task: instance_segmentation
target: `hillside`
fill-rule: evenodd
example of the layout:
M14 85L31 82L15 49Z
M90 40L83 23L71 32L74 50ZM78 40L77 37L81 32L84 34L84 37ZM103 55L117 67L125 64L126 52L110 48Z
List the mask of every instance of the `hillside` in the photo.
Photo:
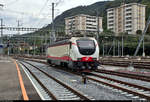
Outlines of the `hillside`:
M65 23L64 18L72 16L79 14L86 14L94 16L96 16L96 10L98 10L99 16L103 17L103 27L105 31L107 28L107 14L106 10L109 8L118 6L124 1L127 3L132 3L134 2L143 4L147 5L146 12L147 16L146 14L146 19L147 19L150 13L150 0L113 0L115 1L105 1L97 2L91 5L85 6L79 6L75 8L70 9L64 12L60 15L56 17L54 21L55 25L55 28L59 28L64 29L64 27ZM51 25L50 24L45 28L50 28Z
M116 0L112 1L103 1L97 2L93 4L86 6L79 6L68 10L63 12L63 13L55 18L54 22L55 26L55 30L59 32L61 33L59 34L65 34L61 32L64 32L65 28L65 22L64 18L72 16L79 14L87 14L92 16L96 16L96 12L98 9L98 12L99 16L103 17L103 26L104 32L105 32L109 31L107 29L107 13L106 11L108 8L120 6L120 4L124 1L126 3L139 3L147 5L146 10L146 21L150 15L150 0ZM27 34L25 35L30 35L34 34L37 35L44 34L48 34L48 32L45 32L45 31L41 33L42 32L35 31L37 32ZM51 26L51 24L49 24L49 25L41 29L42 30L50 30ZM150 29L147 31L150 32Z
M98 10L99 16L103 17L103 25L104 33L99 37L100 47L100 53L102 56L103 49L103 45L106 42L107 42L107 48L111 48L111 47L113 43L112 39L116 39L116 44L117 42L117 41L121 41L122 38L121 37L119 38L112 36L108 36L111 38L106 39L106 41L104 42L102 43L103 40L105 40L106 33L107 35L113 33L108 30L107 29L107 14L106 10L109 8L119 6L124 0L116 0L112 1L105 1L97 2L91 5L85 6L79 6L68 10L64 12L60 15L56 17L54 21L55 25L56 32L58 30L62 30L59 33L59 37L61 33L61 35L64 36L64 33L62 31L64 31L65 26L65 22L64 18L72 16L79 14L86 14L95 16L96 15L96 11ZM132 35L125 35L124 38L124 54L127 55L133 55L135 50L137 46L137 42L139 41L139 37L142 35L130 36ZM150 0L125 0L126 2L127 3L132 3L134 2L143 4L147 5L146 10L146 21L150 15ZM42 43L46 43L49 44L50 42L50 38L49 40L50 34L51 33L44 31L46 32L42 32L38 31L33 33L27 34L27 36L31 36L34 34L35 36L40 35L47 37L47 39ZM146 55L150 55L150 36L148 35L146 35L145 40L145 51ZM51 26L51 24L50 23L47 27L40 29L43 30L50 30ZM37 38L35 43L37 44L35 45L40 45L41 43L41 42L40 38ZM29 44L33 46L33 41L32 37L31 37L29 41ZM140 47L139 55L141 55L143 50ZM112 51L110 52L111 56L113 54ZM117 46L116 48L116 54L117 52ZM37 50L37 52L40 52L40 50ZM150 35L150 31L149 29L149 33ZM33 49L31 52L33 53Z

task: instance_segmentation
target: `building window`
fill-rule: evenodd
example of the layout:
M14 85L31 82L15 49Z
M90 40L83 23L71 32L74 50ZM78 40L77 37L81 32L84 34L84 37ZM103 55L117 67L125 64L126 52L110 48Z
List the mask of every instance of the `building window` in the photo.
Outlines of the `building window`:
M91 22L96 23L96 20L86 20L86 22Z
M109 26L114 26L114 24L109 24Z
M126 5L126 7L131 7L131 5Z
M114 15L114 13L109 13L109 15Z
M109 21L109 23L113 23L115 21Z
M132 32L132 30L126 30L126 32Z
M126 16L132 15L132 13L127 13Z
M109 17L109 19L113 19L115 17Z
M113 31L115 29L111 28L109 30Z
M126 24L131 24L132 22L133 21L130 21L126 22Z
M86 27L86 29L98 29L95 27Z
M130 26L126 26L126 28L132 28L131 24Z
M127 17L126 20L131 20L133 18L131 17Z
M92 27L92 24L87 24L89 23L85 24L90 26L91 25Z
M111 10L107 10L110 11L114 11L114 9L109 9Z
M126 11L132 11L132 9L126 9Z

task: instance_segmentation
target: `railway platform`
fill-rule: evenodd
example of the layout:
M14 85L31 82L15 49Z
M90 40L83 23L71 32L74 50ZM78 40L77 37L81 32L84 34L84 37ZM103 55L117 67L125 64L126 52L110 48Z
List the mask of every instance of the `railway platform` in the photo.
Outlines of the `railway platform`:
M0 100L40 100L40 98L33 86L32 84L26 75L23 70L15 60L10 57L2 56L0 56Z

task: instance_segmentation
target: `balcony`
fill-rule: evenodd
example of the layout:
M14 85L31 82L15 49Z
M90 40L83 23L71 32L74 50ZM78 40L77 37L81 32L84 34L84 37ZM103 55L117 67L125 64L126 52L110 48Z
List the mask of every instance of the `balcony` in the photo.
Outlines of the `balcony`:
M96 25L94 25L86 24L86 27L95 28L98 26Z
M125 13L132 13L132 9L127 9L126 8Z
M126 12L128 10L132 10L132 5L126 5L125 8Z
M114 17L114 15L106 15L110 18L111 17Z
M128 10L132 10L132 6L126 6L125 8L126 12Z
M106 25L110 28L114 28L114 24L108 24Z
M127 13L126 11L126 16L132 16L132 13Z
M127 23L129 24L125 24L125 25L127 28L131 26L132 28L132 23Z
M129 16L125 16L125 20L132 20L132 15L127 15Z
M110 23L114 23L114 20L108 20L109 25Z
M111 10L107 10L107 13L113 13L114 11L114 9L109 9Z
M108 16L113 16L114 15L113 11L112 13L108 13Z
M130 30L132 30L132 26L131 28L125 28L125 31Z
M110 17L108 17L109 20L113 20L114 18L114 16Z

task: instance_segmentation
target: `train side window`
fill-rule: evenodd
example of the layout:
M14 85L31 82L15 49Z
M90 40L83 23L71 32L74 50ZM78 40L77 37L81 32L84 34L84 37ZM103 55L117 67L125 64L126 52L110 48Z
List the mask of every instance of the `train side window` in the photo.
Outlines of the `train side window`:
M70 42L69 44L70 50L72 47L72 42Z

